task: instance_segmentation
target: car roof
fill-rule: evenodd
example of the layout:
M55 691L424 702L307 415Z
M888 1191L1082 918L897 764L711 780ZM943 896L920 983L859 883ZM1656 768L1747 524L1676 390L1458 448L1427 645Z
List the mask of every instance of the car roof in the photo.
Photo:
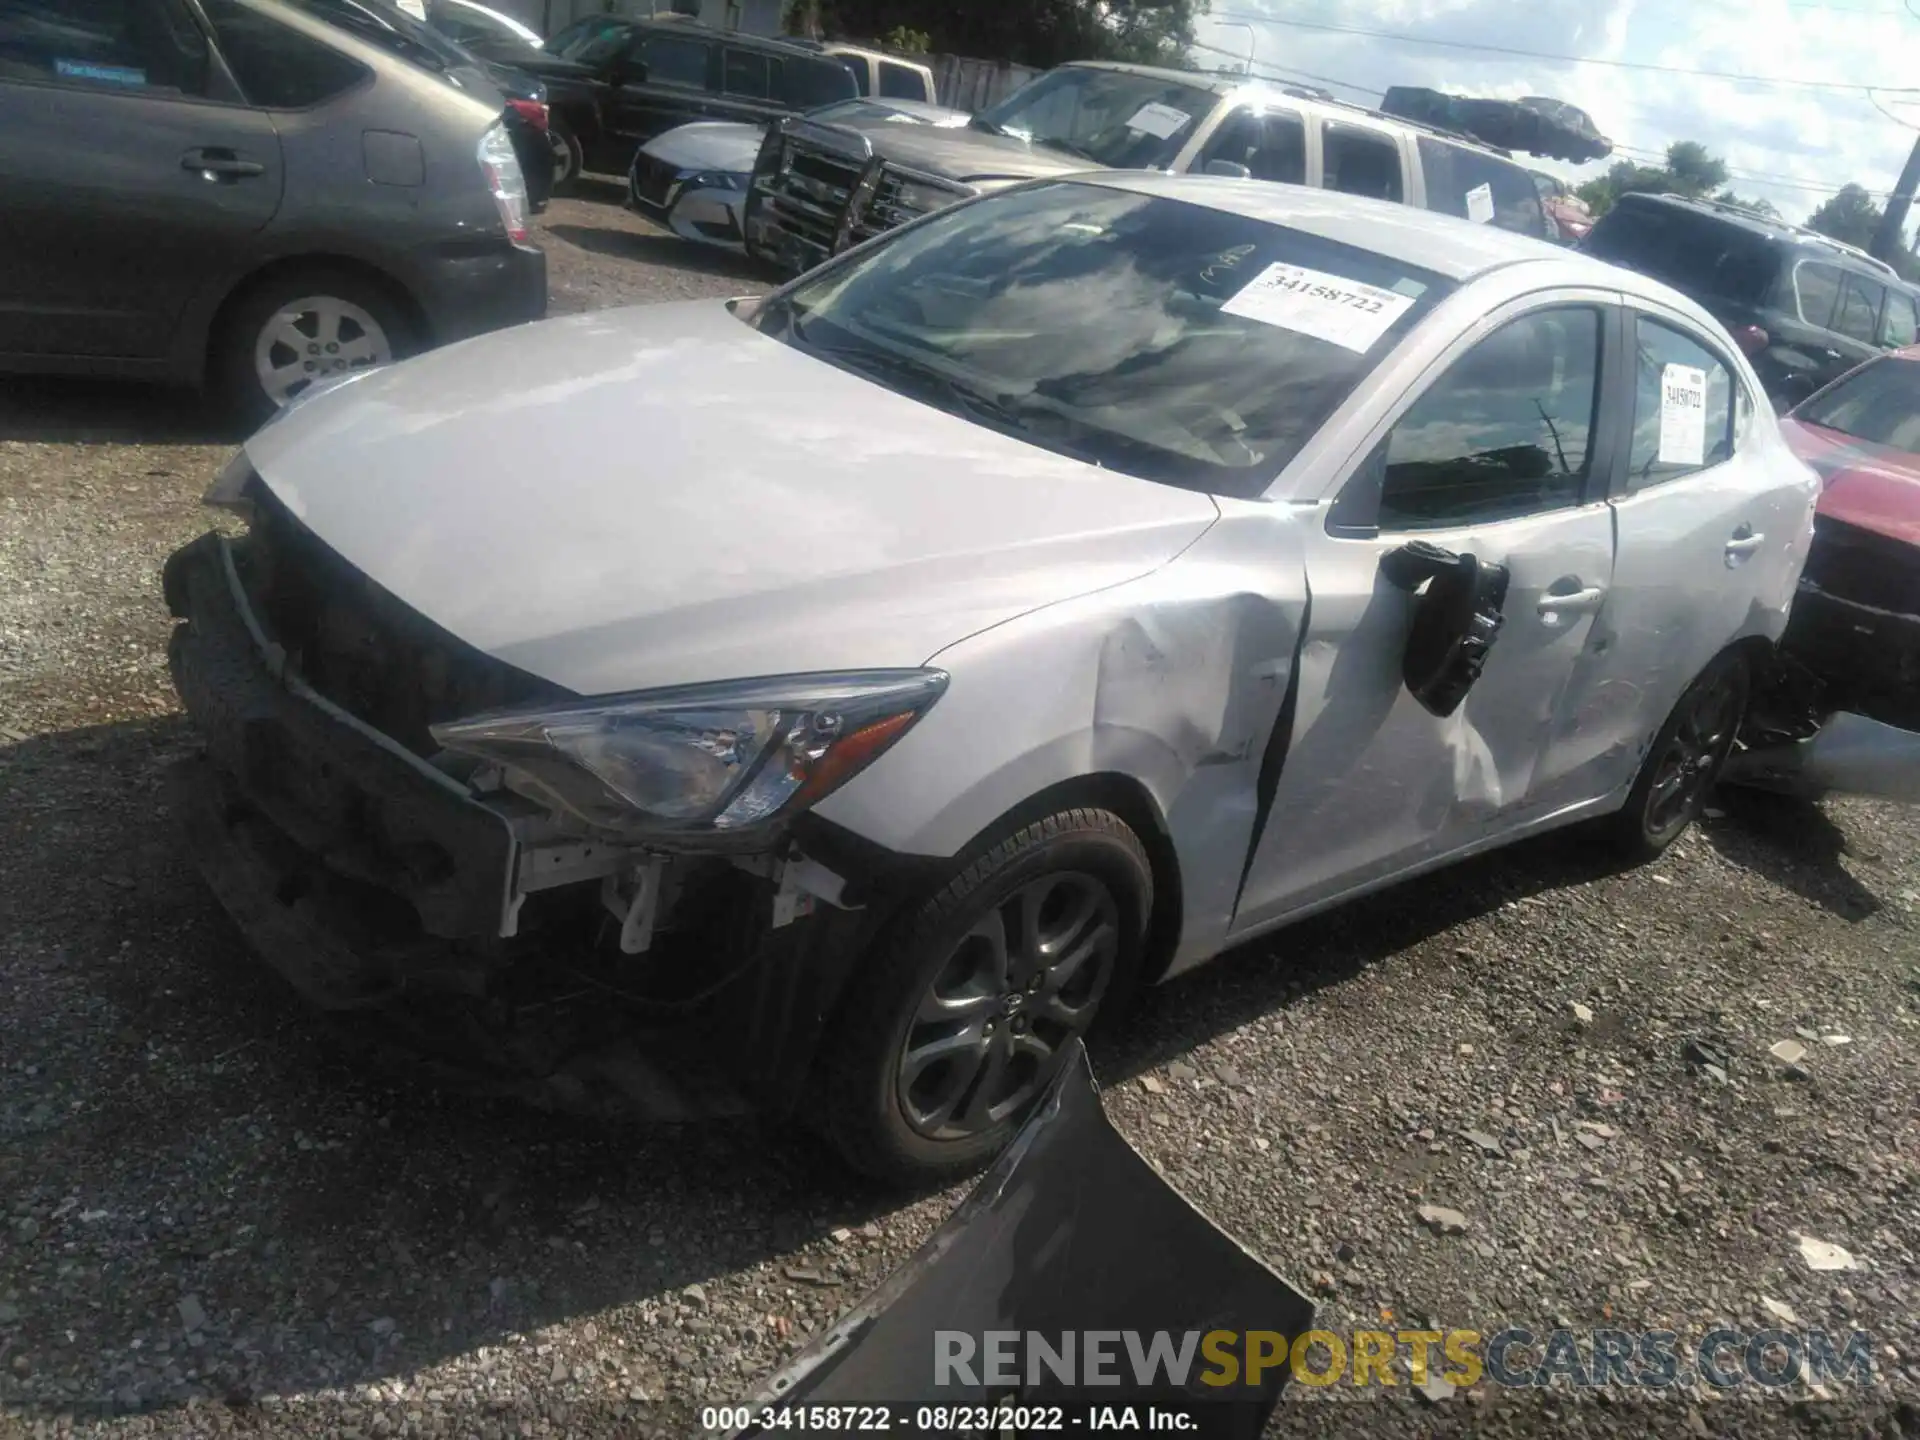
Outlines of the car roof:
M735 48L749 49L824 63L834 63L819 50L788 39L754 35L739 31L715 29L692 17L661 16L657 17L583 16L575 24L588 20L603 20L635 29L723 42Z
M1238 214L1372 252L1461 282L1501 266L1525 261L1551 260L1591 271L1594 284L1618 291L1630 277L1639 293L1667 295L1668 288L1597 259L1517 233L1397 203L1266 181L1150 172L1106 171L1062 176L1060 180L1082 180L1178 200Z
M1852 245L1782 219L1771 218L1729 203L1695 199L1681 195L1632 192L1618 197L1611 209L1628 211L1652 207L1678 211L1734 227L1756 237L1835 264L1850 265L1884 283L1904 284L1890 266Z

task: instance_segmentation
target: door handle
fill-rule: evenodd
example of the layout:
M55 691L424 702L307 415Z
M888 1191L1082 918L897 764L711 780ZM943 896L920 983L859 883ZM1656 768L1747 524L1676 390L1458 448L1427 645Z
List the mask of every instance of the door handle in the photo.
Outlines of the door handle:
M181 156L181 169L196 172L209 181L233 180L265 176L266 166L262 163L241 158L233 150L223 147L201 147L188 150Z
M1766 540L1764 533L1751 531L1749 527L1742 526L1726 543L1725 552L1730 560L1745 558L1760 549Z
M1540 597L1536 606L1537 612L1543 616L1592 614L1600 608L1606 592L1603 587L1590 587L1564 592L1547 592Z

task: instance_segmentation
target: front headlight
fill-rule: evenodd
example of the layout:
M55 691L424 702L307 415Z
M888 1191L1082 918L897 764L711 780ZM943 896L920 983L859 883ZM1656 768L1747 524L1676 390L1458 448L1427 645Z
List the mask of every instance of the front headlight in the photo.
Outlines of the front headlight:
M949 676L938 670L891 670L845 674L805 675L694 686L591 701L564 708L497 713L431 727L435 740L449 750L500 765L506 787L594 828L639 837L710 832L734 836L806 809L849 780L891 746L944 692Z
M684 178L680 185L682 191L713 189L732 191L741 191L746 188L747 176L729 172L706 171L694 173Z
M899 185L894 203L900 208L919 214L926 214L947 207L966 197L962 194L939 186L908 180Z

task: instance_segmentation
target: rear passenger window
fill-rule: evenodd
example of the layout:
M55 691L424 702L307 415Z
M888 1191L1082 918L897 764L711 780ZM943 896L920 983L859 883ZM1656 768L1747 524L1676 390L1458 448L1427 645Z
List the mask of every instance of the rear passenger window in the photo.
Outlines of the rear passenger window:
M773 94L768 57L761 53L728 48L723 51L723 93L732 96L754 99L769 99Z
M1875 344L1880 310L1887 292L1884 286L1848 272L1844 278L1840 303L1831 326L1834 331L1865 344Z
M1590 467L1590 439L1598 398L1600 320L1598 312L1582 306L1545 310L1513 321L1487 336L1455 364L1406 412L1389 437L1378 524L1382 530L1431 529L1486 523L1577 505L1583 501Z
M883 97L922 101L930 99L924 77L916 69L881 59L879 63L879 94Z
M776 97L791 109L806 111L825 105L856 98L857 92L853 71L845 64L836 60L793 59L782 62L776 73Z
M368 73L357 61L273 19L230 0L201 0L202 8L213 25L220 52L249 103L263 108L294 110L310 108L338 96L360 83Z
M1306 176L1304 123L1297 115L1285 112L1256 112L1240 109L1229 116L1212 137L1193 168L1203 170L1208 162L1218 160L1245 166L1251 178L1281 183L1304 184Z
M1323 126L1324 187L1330 190L1398 202L1405 199L1399 148L1391 137L1363 127L1329 122Z
M1423 173L1427 209L1539 238L1548 231L1539 186L1530 173L1496 155L1422 135L1416 140Z
M1843 274L1837 267L1817 262L1802 262L1795 268L1794 281L1800 316L1807 324L1823 328L1831 328L1841 294Z
M1886 347L1903 348L1915 344L1920 338L1920 319L1913 297L1901 291L1890 290L1883 318L1880 343Z
M50 82L84 89L205 94L209 64L208 48L200 31L173 0L0 0L0 81Z
M684 37L648 36L641 45L641 56L647 68L646 79L648 83L665 84L703 90L707 88L711 47L704 42Z
M1687 476L1730 459L1733 454L1735 385L1730 367L1703 343L1672 327L1641 315L1636 318L1636 391L1633 434L1629 460L1633 487L1639 488Z

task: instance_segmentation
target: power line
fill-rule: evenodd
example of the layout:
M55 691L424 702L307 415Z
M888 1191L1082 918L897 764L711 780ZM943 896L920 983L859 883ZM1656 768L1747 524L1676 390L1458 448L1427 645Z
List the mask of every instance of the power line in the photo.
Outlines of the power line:
M1247 68L1247 72L1252 78L1273 80L1278 83L1298 83L1285 77L1295 76L1370 96L1378 96L1382 93L1379 89L1262 61L1250 61L1233 51L1196 41L1190 47L1236 60ZM1254 75L1254 67L1276 74Z
M1723 165L1729 180L1821 195L1838 194L1845 186L1823 186L1809 184L1794 177L1772 173L1751 171ZM1637 163L1656 163L1663 166L1667 163L1667 154L1663 151L1615 143L1614 149ZM1885 197L1891 191L1867 189L1868 194L1877 198Z
M1529 50L1522 48L1467 42L1304 20L1284 19L1250 12L1222 11L1210 17L1242 23L1255 23L1471 52L1715 79L1784 88L1857 92L1875 88L1891 93L1916 93L1912 87L1872 87L1855 82L1813 81L1702 69Z

